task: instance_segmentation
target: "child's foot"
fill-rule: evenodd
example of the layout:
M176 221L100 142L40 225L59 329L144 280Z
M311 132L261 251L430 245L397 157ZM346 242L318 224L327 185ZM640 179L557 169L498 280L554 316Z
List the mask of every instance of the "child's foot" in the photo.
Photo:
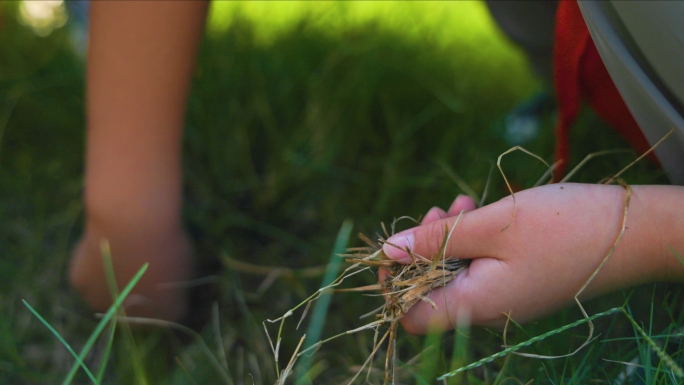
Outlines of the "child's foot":
M85 234L74 251L70 272L71 282L96 312L106 312L112 302L112 296L107 283L101 249L102 242L106 239L110 246L118 290L121 291L143 265L149 263L148 269L123 304L127 316L145 317L176 321L183 317L187 307L187 292L179 283L191 277L192 254L189 242L182 230L136 229L103 229L89 226Z

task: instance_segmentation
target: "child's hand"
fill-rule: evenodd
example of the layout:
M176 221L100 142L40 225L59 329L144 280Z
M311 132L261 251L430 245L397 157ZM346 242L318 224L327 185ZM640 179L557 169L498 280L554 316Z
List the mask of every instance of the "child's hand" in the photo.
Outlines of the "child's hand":
M109 221L87 224L85 233L74 251L70 272L71 281L96 312L106 312L111 305L113 296L108 285L102 255L101 242L106 239L110 245L113 268L113 272L117 279L118 290L122 290L144 263L149 263L149 267L124 303L127 316L154 318L172 321L181 321L188 307L187 288L181 284L192 277L192 252L190 242L179 226L165 226L166 222L156 222L148 220L149 226L138 227L136 221L120 228Z
M512 218L513 199L509 197L476 210L472 198L458 197L447 214L434 207L426 216L421 226L396 234L387 241L400 246L409 246L412 251L428 258L435 254L442 243L445 227L451 228L461 210L474 210L462 216L447 247L446 257L472 259L471 265L444 288L437 289L429 297L439 308L434 310L428 303L419 302L400 320L409 333L425 333L429 326L441 329L452 328L459 316L469 315L471 324L498 327L503 325L509 312L515 321L526 322L572 304L575 295L595 270L614 243L622 226L626 190L619 186L568 184L553 184L516 193L515 214ZM613 290L664 277L661 273L664 259L647 256L665 254L666 245L659 236L658 223L647 209L639 192L649 198L649 186L643 186L643 191L636 187L632 196L625 235L609 260L580 297L585 299ZM383 251L392 259L406 261L407 252L386 244Z

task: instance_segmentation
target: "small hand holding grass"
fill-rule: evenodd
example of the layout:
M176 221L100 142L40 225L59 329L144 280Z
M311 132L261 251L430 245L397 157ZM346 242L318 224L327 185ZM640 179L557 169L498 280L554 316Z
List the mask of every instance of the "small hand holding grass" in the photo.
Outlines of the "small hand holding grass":
M428 258L437 252L445 236L445 225L450 231L459 213L466 210L454 231L446 250L447 257L472 260L470 266L445 287L434 290L429 298L439 307L435 309L421 300L400 320L409 333L426 333L428 328L447 329L456 325L456 320L467 313L473 325L503 327L508 312L517 322L527 322L572 304L578 291L597 268L615 242L622 227L626 190L619 186L576 184L552 184L515 193L515 207L511 196L476 210L474 200L464 196L457 198L447 213L436 207L429 211L420 226L399 233L388 239L388 243L409 248L415 253ZM684 226L678 203L684 199L684 188L671 186L636 186L633 190L624 236L611 257L580 297L584 299L637 284L659 280L684 280L684 270L667 246L681 249L680 233ZM407 261L410 256L404 251L385 243L383 252L396 261Z

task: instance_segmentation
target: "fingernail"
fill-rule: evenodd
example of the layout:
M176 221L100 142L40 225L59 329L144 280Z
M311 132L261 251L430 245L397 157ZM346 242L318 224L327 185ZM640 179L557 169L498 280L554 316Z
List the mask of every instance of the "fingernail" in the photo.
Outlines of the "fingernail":
M414 243L414 235L412 230L394 235L387 240L383 247L383 251L389 258L399 262L409 262L411 258L406 251L406 248L413 249Z

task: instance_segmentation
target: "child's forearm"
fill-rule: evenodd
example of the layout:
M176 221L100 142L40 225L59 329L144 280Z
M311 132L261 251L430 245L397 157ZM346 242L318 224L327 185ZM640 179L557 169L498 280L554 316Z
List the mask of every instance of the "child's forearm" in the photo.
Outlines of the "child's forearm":
M93 2L91 10L91 31L88 58L87 115L88 129L86 163L86 187L85 198L89 221L97 221L102 218L122 224L145 226L147 218L156 224L178 225L181 202L181 139L186 99L194 65L195 53L202 33L207 4L203 2L141 2Z
M206 3L196 1L104 2L96 1L91 4L91 24L87 87L87 144L85 184L86 226L84 235L75 250L70 271L71 281L95 310L104 311L111 305L111 298L100 251L100 241L104 238L109 240L113 257L114 274L120 287L127 283L143 263L149 263L149 268L125 304L128 315L178 320L185 311L187 302L186 294L181 287L164 288L161 283L182 281L191 276L191 248L183 232L180 219L181 201L181 141L185 107L196 49L202 33Z

